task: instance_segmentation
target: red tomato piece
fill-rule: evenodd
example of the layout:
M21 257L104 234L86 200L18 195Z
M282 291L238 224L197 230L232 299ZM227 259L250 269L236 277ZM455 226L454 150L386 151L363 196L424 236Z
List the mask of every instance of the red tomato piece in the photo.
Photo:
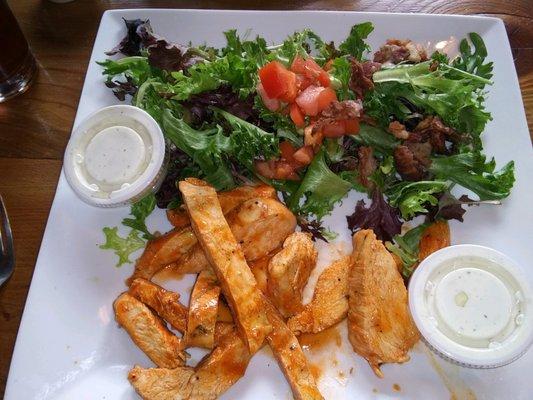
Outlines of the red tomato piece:
M275 166L274 161L270 160L271 161L255 161L255 168L258 174L268 179L273 179L275 174Z
M324 137L333 138L337 138L343 136L346 132L344 121L336 121L332 123L324 126L322 130Z
M318 80L322 86L327 87L329 87L331 82L330 79L329 74L325 71L321 71L319 75L318 76Z
M290 116L296 127L302 127L305 125L305 121L304 116L296 103L294 103L290 105Z
M261 83L268 97L279 99L286 101L293 101L297 93L296 76L293 72L288 70L280 63L276 61L272 61L264 66L259 71L259 75Z
M345 125L346 134L355 134L359 133L360 128L358 119L349 119L351 120L346 120L344 121Z
M293 61L291 65L290 70L298 74L304 74L305 72L305 64L306 60L299 56L296 56Z
M329 88L323 88L323 89L320 93L317 100L317 104L318 112L322 111L323 110L329 106L332 102L337 100L336 94L334 90L328 87Z
M308 87L313 84L313 80L305 76L306 75L297 74L296 77L296 81L298 89L301 91L305 90Z
M280 102L278 99L270 98L266 93L261 83L258 83L256 89L260 96L262 100L265 107L271 111L275 111L279 109L280 107Z
M329 87L330 81L329 74L325 71L311 58L304 59L298 56L293 60L290 70L298 74L301 74L308 78L309 80L316 81L322 86Z
M326 89L318 86L311 85L299 94L295 101L305 115L312 116L316 116L319 111L319 97L321 93Z
M302 166L304 166L308 165L312 162L314 155L314 154L313 150L311 146L303 146L296 151L293 156L296 161Z

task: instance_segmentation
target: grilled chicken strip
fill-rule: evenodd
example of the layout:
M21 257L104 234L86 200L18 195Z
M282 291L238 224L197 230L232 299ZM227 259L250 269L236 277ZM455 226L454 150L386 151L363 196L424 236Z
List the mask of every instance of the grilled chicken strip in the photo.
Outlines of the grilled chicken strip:
M310 234L299 232L295 232L286 239L283 245L283 249L271 258L268 267L268 293L273 303L282 315L287 318L303 310L302 299L302 293L312 271L316 264L318 253L314 247Z
M341 321L346 317L348 310L348 274L352 264L352 258L349 256L345 256L332 264L325 269L318 278L313 297L310 303L306 304L301 312L289 319L287 323L289 327L295 334L306 333L318 333L328 328Z
M152 313L148 307L128 293L123 293L115 300L114 305L116 320L128 333L137 346L158 366L164 368L175 368L179 366L184 365L185 355L181 350L181 340L170 332L159 318Z
M406 287L393 258L381 241L377 240L373 230L359 230L353 237L353 266L350 270L348 282L349 296L348 327L349 339L355 352L364 357L369 363L375 374L379 377L384 376L379 365L383 363L404 362L409 361L408 350L419 340L419 335L412 321L408 308Z
M234 330L225 325L218 323L216 329L224 332L218 341L218 346L198 364L196 368L180 367L174 369L158 368L143 368L136 365L130 372L128 378L139 395L146 400L214 400L226 391L243 376L251 357L246 344Z
M314 378L309 369L307 360L296 337L287 326L280 314L265 296L264 301L265 307L268 318L273 328L267 337L267 341L284 375L291 387L294 399L297 400L318 400L323 398L318 389Z
M181 333L186 332L186 324L188 311L187 307L179 302L179 294L167 290L147 280L140 278L136 278L131 284L128 293L153 309L157 314Z
M128 286L135 278L151 279L154 274L165 267L186 256L193 248L197 244L197 240L191 228L189 227L180 230L173 230L161 236L149 241L143 253L136 263L134 273L127 281Z
M191 219L192 226L211 266L216 274L224 295L234 316L235 322L240 334L252 355L261 347L266 336L272 329L262 306L262 295L258 288L257 283L247 263L243 252L223 215L215 190L204 182L197 179L190 179L179 182L179 187Z
M241 186L231 190L217 193L223 214L225 215L247 200L258 197L263 198L268 198L277 199L277 194L275 189L267 185L260 185L256 186ZM172 225L177 228L182 228L190 225L190 218L184 206L167 211L167 218Z
M218 286L216 276L211 269L206 269L199 274L191 294L185 338L185 341L188 347L200 347L209 349L213 348L219 303L220 287Z
M294 230L296 226L296 219L287 207L277 200L265 197L248 200L235 208L227 215L227 221L235 237L241 245L247 261L253 261L265 256L280 246L283 242ZM157 272L168 265L178 273L198 273L209 266L203 250L191 228L187 227L179 231L174 230L154 240L149 242L143 254L137 262L133 276L129 280L130 284L135 278L150 279Z

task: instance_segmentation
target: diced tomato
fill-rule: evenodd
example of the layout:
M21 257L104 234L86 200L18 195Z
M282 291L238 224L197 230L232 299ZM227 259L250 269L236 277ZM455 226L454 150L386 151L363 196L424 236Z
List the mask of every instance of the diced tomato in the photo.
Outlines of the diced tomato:
M314 156L314 154L313 150L311 146L304 146L300 148L294 153L293 157L301 166L305 166L310 164L311 163Z
M279 109L280 107L280 101L277 99L270 98L266 93L261 83L258 83L256 89L260 96L265 107L271 111L275 111Z
M350 119L344 121L345 125L346 134L355 134L359 133L360 128L358 119Z
M293 61L291 65L290 70L296 73L300 74L304 74L305 72L305 68L306 60L300 56L296 56Z
M318 103L317 107L319 112L323 110L329 106L332 102L337 100L336 94L334 90L328 87L329 88L324 88L320 93L317 99Z
M333 138L337 138L343 136L346 132L345 125L344 121L336 121L332 123L324 126L322 131L324 136L324 137Z
M261 83L268 97L278 99L289 102L293 101L297 94L298 90L296 83L296 76L294 72L288 70L280 63L276 61L272 61L264 66L259 70L259 75Z
M290 116L296 127L302 127L305 125L305 121L304 116L296 103L294 103L290 105Z
M320 110L318 106L318 99L321 93L326 88L311 85L299 94L295 101L305 115L312 116L316 116Z
M290 162L294 160L293 156L296 151L295 147L289 142L287 141L283 141L279 144L282 159L283 159Z
M297 74L296 77L297 86L300 91L302 91L314 83L315 82L311 79L305 76L306 75Z
M296 56L290 68L295 73L303 75L309 79L316 81L322 86L329 87L330 83L330 79L328 73L321 68L312 58L303 59L302 57Z

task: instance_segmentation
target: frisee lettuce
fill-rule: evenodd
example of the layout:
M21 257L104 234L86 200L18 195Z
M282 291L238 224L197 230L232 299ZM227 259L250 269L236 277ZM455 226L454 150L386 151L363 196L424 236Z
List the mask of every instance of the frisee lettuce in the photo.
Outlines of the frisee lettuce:
M140 232L134 229L131 230L128 235L124 238L119 235L117 227L110 228L111 227L106 227L102 229L106 239L105 243L99 246L102 249L106 249L113 250L115 254L120 258L115 266L119 267L124 264L133 262L129 258L131 254L145 246L145 241L139 236Z

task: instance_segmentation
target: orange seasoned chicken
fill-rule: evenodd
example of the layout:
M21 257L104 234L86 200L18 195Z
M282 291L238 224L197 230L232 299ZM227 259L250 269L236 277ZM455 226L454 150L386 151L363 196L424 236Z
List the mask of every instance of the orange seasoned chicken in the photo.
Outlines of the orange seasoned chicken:
M348 289L348 276L349 270L352 264L352 258L349 256L345 256L327 267L319 276L311 302L305 305L302 311L288 320L288 325L291 330L297 334L304 333L318 333L328 328L341 321L346 317L348 310L348 301L347 297Z
M173 327L181 333L184 333L186 329L186 321L188 310L184 305L179 302L179 294L167 290L147 280L140 278L136 278L131 284L128 293L153 309L156 313Z
M216 192L213 188L197 178L179 182L179 187L191 219L191 224L210 264L216 274L224 295L229 305L239 332L252 355L261 347L266 336L272 329L262 306L262 294L258 288L257 283L246 261L243 250L237 241L222 213Z
M197 242L196 236L190 227L179 230L173 230L155 239L149 241L143 253L136 263L134 273L127 281L128 285L137 278L151 279L154 274L165 267L175 262L188 254Z
M267 185L249 186L244 185L231 190L217 193L223 214L225 215L241 204L245 201L250 199L259 197L277 199L277 195L276 190L272 187ZM181 228L190 225L190 218L184 206L167 211L167 217L170 223L177 228Z
M283 242L294 230L296 226L296 219L287 207L277 200L265 197L248 200L235 208L226 217L231 230L241 246L247 261L253 261L265 256L280 246ZM198 273L209 266L203 250L190 226L179 231L175 230L149 242L143 254L136 263L135 271L129 282L136 278L150 279L156 273L163 268L169 266L178 273Z
M419 244L419 256L418 258L420 262L422 261L431 254L445 247L450 246L451 242L449 225L447 221L436 221L427 227L422 234Z
M297 400L321 400L323 398L318 389L314 378L310 371L307 360L299 343L296 337L288 327L280 314L265 296L264 301L267 316L273 328L267 337L267 341L271 348L280 368L291 387L294 399Z
M185 338L186 343L188 347L201 347L210 349L214 346L215 326L217 319L220 290L215 274L210 269L206 269L199 274L191 294Z
M410 316L407 300L407 290L393 258L381 241L377 240L373 230L360 230L353 236L353 266L350 270L348 281L349 304L348 317L348 329L349 339L355 351L366 359L377 376L383 377L379 364L386 363L401 363L409 360L408 351L418 340L419 336Z
M269 198L255 198L246 201L240 205L227 215L227 221L234 236L238 241L241 246L245 256L248 261L255 261L265 256L282 245L285 240L296 229L296 219L293 213L283 204L277 200Z
M303 310L302 301L302 293L312 271L316 264L318 254L316 250L309 234L299 232L295 232L284 241L282 250L272 257L268 265L268 293L273 303L284 317L289 317Z
M175 368L179 366L184 365L185 355L181 350L181 340L170 332L162 321L152 313L148 307L132 296L128 293L124 293L115 300L114 305L116 320L128 333L137 346L157 365L164 368Z
M273 255L272 253L257 260L252 261L248 263L251 270L257 282L258 286L262 293L267 294L268 272L268 266L271 259ZM276 253L276 249L275 251L273 253Z
M214 400L226 391L244 375L251 356L245 343L232 328L225 329L216 348L199 363L194 369L189 367L179 367L174 369L158 368L143 368L136 365L130 372L128 378L139 395L145 400Z

